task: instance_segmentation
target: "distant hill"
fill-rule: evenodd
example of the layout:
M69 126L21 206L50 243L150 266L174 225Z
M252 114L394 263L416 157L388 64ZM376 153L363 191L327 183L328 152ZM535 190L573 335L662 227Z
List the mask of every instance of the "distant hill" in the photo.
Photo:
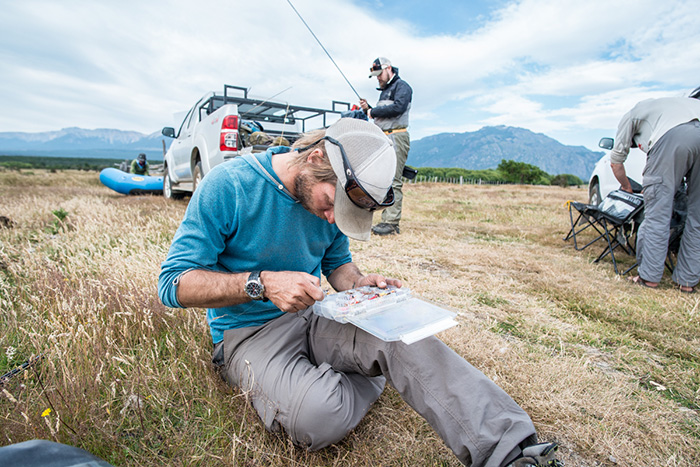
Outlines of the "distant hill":
M496 126L485 127L475 132L455 133L442 133L411 142L408 164L417 167L453 167L477 170L496 168L503 159L527 163L538 167L551 175L569 173L587 181L596 163L604 153L591 151L581 146L566 146L543 134L535 133L529 130L515 127Z
M502 159L518 161L534 165L552 175L567 173L575 175L584 180L588 179L596 162L604 153L591 151L581 146L566 146L549 137L520 128L503 126L483 127L475 132L439 134L412 141L408 164L417 167L453 167L478 170L498 167ZM164 140L167 148L172 140L163 136L158 132L148 135L137 132L111 129L98 129L90 130L72 127L57 131L34 133L12 132L0 132L0 154L69 157L116 158L132 159L140 152L146 153L149 160L162 161Z
M142 152L146 154L150 160L163 160L163 139L168 147L172 139L164 137L158 132L148 135L137 132L111 129L97 129L91 130L72 127L56 131L32 133L18 132L0 132L0 154L13 155L30 155L64 157L122 158L127 159L132 159Z

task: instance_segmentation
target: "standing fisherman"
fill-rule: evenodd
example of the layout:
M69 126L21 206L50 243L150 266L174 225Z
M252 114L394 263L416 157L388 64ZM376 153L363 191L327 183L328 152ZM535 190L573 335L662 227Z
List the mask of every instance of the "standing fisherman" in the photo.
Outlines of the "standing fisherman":
M360 105L370 119L386 133L392 141L397 157L396 170L392 186L394 191L395 199L394 205L384 210L381 217L381 222L372 228L372 232L377 235L385 235L400 234L399 223L401 218L402 202L402 188L403 184L402 175L407 159L410 146L410 137L407 129L412 98L412 88L398 76L398 67L392 66L391 61L383 56L375 59L370 69L370 78L376 76L379 84L380 97L376 107L372 108L365 99L360 99Z

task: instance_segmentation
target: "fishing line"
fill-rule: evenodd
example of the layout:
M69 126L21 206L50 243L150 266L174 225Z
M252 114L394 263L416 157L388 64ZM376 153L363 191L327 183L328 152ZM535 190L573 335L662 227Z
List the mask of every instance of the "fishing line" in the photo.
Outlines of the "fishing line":
M265 104L270 101L274 98L287 91L293 87L291 86L281 91L274 95L265 99L260 103L254 106L246 112L241 114L241 116L243 116L247 115L258 107L259 107Z
M300 14L296 9L290 0L287 1L291 7L304 24L315 39L343 77L352 90L354 92L358 99L362 99L350 82L329 53L323 45Z

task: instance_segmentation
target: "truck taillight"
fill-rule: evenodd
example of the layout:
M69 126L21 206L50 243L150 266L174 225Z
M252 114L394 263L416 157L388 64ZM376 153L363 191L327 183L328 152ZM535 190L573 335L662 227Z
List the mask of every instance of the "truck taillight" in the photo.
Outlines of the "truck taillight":
M238 133L238 116L234 115L229 115L224 118L221 125L220 144L220 151L237 151Z

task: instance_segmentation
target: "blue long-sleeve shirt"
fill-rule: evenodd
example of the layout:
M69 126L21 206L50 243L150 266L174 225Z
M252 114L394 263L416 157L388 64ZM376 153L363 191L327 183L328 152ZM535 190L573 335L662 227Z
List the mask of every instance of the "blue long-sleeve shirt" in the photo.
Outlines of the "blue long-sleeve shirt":
M190 201L182 222L175 235L166 260L162 263L158 286L160 300L168 307L182 307L176 296L179 276L192 268L236 273L258 270L279 271L301 271L320 277L322 272L327 277L338 267L352 260L347 237L334 225L313 215L280 189L281 182L272 169L271 160L275 149L267 152L240 157L216 166L202 181ZM220 342L226 329L260 325L284 314L272 302L250 301L239 305L207 309L207 317L214 343ZM252 158L257 158L277 182L270 180Z

